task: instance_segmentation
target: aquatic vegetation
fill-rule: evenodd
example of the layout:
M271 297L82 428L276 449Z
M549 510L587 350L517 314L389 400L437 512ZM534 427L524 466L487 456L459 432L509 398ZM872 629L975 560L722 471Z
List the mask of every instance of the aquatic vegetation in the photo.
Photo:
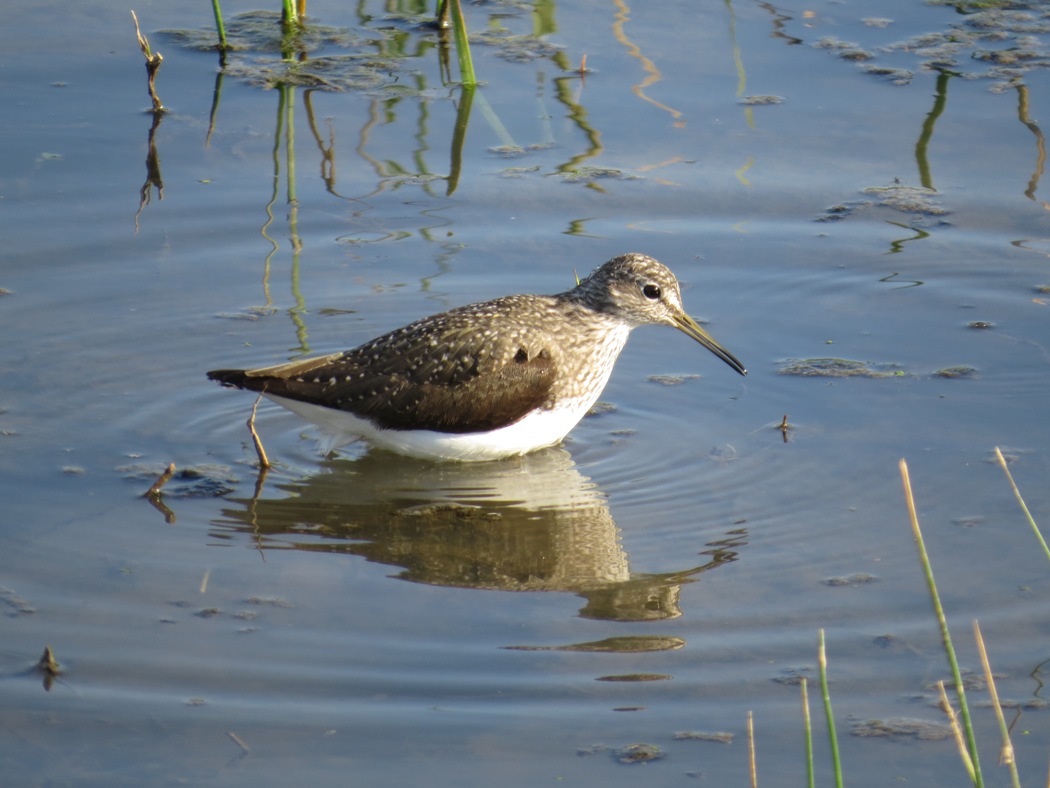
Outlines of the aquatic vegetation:
M231 18L225 25L227 49L234 52L282 52L288 44L280 24L282 13L260 10L242 13ZM309 54L325 47L351 48L362 44L363 40L348 28L327 26L312 22L297 33L295 39L295 48L297 52ZM218 42L215 32L210 29L171 29L158 31L173 43L185 48L201 51L214 51Z
M896 182L887 186L869 187L863 189L863 193L872 195L878 198L876 204L906 213L919 214L931 216L944 216L951 212L937 203L934 198L938 193L935 189L911 186L900 182Z
M892 363L866 362L830 357L824 358L787 359L778 370L778 374L805 377L834 377L838 378L851 377L884 378L909 376L899 365Z
M655 744L634 744L621 748L616 754L617 760L624 764L634 764L645 763L660 759L665 757L665 753Z
M538 59L553 56L561 52L562 48L535 35L515 35L505 28L489 29L475 34L470 37L471 42L495 48L497 57L513 62L528 62Z
M334 91L375 91L396 90L401 63L398 59L378 57L374 55L327 56L311 59L304 62L262 58L251 60L231 61L226 68L226 73L252 86L271 89L284 85Z
M972 78L1019 78L1032 69L1050 67L1050 43L1043 39L1050 31L1050 15L1042 3L1032 2L1010 3L1007 9L999 2L980 3L935 3L955 6L967 12L962 16L954 18L946 30L926 33L879 47L881 54L910 53L922 60L922 68L929 70L949 68L956 74ZM1017 71L1005 75L1000 69L1005 66L1014 67Z
M781 104L786 100L783 97L774 95L757 95L741 97L737 102L746 106L759 106Z
M860 721L853 724L850 731L852 735L860 737L911 737L921 740L938 740L951 738L953 734L951 726L946 723L924 719L901 717L891 717L883 719L872 719Z

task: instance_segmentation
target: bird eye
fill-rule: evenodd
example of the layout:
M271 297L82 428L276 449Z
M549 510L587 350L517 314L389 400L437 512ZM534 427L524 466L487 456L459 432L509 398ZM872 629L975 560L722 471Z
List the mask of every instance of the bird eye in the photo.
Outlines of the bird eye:
M659 286L654 284L648 284L643 286L642 290L645 297L651 300L658 300L661 296L661 290Z

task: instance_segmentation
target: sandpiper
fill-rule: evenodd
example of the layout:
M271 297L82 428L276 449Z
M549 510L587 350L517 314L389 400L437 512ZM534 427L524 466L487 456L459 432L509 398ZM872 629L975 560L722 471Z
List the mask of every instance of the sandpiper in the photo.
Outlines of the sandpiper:
M225 369L209 371L208 377L225 385L259 392L321 428L329 437L328 449L359 439L401 454L438 460L479 461L524 454L560 442L591 408L603 390L632 329L647 324L669 325L692 337L743 376L747 369L684 311L677 279L667 267L651 257L631 252L606 262L571 290L555 295L514 295L457 308L416 321L348 351L252 370Z

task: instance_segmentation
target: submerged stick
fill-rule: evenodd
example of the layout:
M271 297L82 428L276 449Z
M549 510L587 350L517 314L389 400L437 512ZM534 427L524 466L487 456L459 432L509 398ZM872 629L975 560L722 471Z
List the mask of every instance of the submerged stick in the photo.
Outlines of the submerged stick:
M173 476L176 470L176 465L170 462L167 467L143 496L151 498L157 496L162 488Z
M153 54L147 38L142 35L137 17L133 9L131 13L134 21L138 42L145 59L148 82L148 89L151 99L154 113L165 112L164 108L155 89L155 81L157 73L163 60L163 56L158 52Z

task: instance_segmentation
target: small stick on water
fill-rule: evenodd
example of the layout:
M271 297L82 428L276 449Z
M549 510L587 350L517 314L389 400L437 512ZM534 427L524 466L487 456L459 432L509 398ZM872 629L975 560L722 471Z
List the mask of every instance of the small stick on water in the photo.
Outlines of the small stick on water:
M36 666L37 669L49 676L57 676L62 672L59 664L55 658L52 650L50 646L45 646L44 651Z
M783 440L786 444L788 441L788 431L792 428L788 421L788 415L784 414L781 422L777 427L782 433Z
M176 465L170 462L167 467L143 496L143 497L152 498L158 496L162 487L172 478L176 470Z
M257 398L252 407L250 416L247 423L258 457L261 469L266 470L272 467L269 461L262 443L254 425L255 418L258 405L262 397L261 393Z
M43 654L35 667L37 671L43 674L43 686L45 691L49 691L55 680L62 672L61 667L54 656L50 646L46 646Z
M246 754L251 753L251 749L237 734L232 731L228 731L227 734L231 740L235 742L243 751Z
M155 89L155 81L157 73L163 60L163 56L158 52L153 54L148 40L142 35L137 17L133 9L131 12L135 25L138 43L146 61L149 94L151 98L154 113L165 112L164 108Z
M751 783L752 788L757 788L757 772L755 742L754 737L753 714L751 710L748 710L747 719L748 744L749 748L749 767Z

